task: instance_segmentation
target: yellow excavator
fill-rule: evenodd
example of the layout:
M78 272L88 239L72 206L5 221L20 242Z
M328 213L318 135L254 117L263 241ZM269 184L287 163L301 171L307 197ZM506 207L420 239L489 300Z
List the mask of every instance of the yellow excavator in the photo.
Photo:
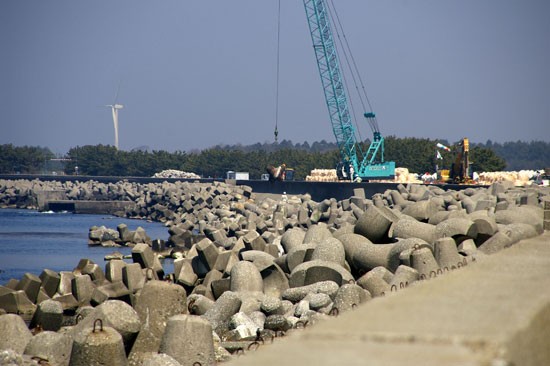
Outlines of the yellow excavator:
M463 138L458 144L455 158L450 169L444 169L439 172L442 181L446 183L471 184L474 183L470 169L469 142L469 138ZM441 148L447 151L452 151L447 147L438 143L437 147Z

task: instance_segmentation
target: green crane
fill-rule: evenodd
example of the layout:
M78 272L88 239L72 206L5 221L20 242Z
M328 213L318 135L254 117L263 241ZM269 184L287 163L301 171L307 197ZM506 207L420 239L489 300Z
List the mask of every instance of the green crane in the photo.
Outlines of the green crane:
M352 175L351 179L359 180L380 179L392 179L395 175L395 161L384 161L384 139L380 132L375 114L371 111L363 113L372 130L374 136L367 151L363 151L356 138L356 133L348 104L345 84L340 68L339 60L331 28L329 9L325 0L303 0L314 50L331 124L342 159L338 169L339 173L341 167Z

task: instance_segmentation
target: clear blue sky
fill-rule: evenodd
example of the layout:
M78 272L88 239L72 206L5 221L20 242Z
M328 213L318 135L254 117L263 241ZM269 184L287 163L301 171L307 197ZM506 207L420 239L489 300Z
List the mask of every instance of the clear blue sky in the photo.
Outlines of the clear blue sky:
M77 145L114 144L114 135L110 110L99 105L112 104L120 81L119 102L126 107L120 111L120 148L127 150L140 146L171 151L203 148L219 144L248 144L272 141L275 120L277 0L164 0L86 1L66 0L32 1L3 0L0 4L0 144L45 146L60 154ZM337 7L383 133L387 136L440 138L453 142L468 136L473 142L550 140L550 0L336 0ZM280 72L279 138L295 142L334 141L325 106L302 1L282 0ZM368 130L362 130L363 138L370 137Z

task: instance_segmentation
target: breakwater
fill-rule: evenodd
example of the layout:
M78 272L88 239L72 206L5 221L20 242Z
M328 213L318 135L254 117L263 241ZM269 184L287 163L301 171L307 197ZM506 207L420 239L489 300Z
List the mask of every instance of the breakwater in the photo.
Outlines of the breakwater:
M286 193L294 195L309 194L313 200L320 201L333 198L339 200L346 199L353 195L355 189L362 189L368 198L378 193L382 193L389 189L395 189L402 183L384 182L351 182L347 181L337 182L280 181L252 180L227 180L219 178L186 179L180 178L141 177L79 176L27 175L0 175L0 180L26 180L31 181L37 179L44 182L76 183L90 181L106 184L115 184L119 182L142 184L148 184L153 183L160 184L164 182L171 183L183 182L192 183L204 183L209 184L217 182L221 183L228 182L233 185L245 185L251 188L255 193L280 194ZM487 187L482 185L438 184L432 184L444 190L463 190L469 188Z
M16 313L32 318L28 327L47 329L54 332L32 335L20 316L0 315L0 329L17 329L18 335L0 332L0 346L17 341L16 354L24 353L31 342L38 350L40 337L51 342L55 337L71 346L66 352L74 364L95 333L105 328L105 349L117 350L108 357L121 363L140 364L169 357L182 364L198 362L204 364L230 359L234 353L245 352L280 336L354 309L376 298L399 292L424 281L482 262L484 258L511 246L523 239L540 235L544 229L549 190L543 187L517 188L505 183L496 183L488 187L470 187L459 191L445 190L437 186L403 185L367 197L363 189L355 189L348 198L315 200L307 193L282 197L257 194L250 186L214 182L208 183L174 182L140 184L126 181L115 183L81 182L1 181L0 202L4 205L35 205L35 192L48 189L59 190L76 199L126 200L133 203L118 214L164 222L169 227L170 237L165 244L175 257L173 273L166 273L151 245L138 243L132 250L132 263L111 261L104 267L83 260L72 273L54 273L46 270L40 275L15 279L0 289L0 306L10 313ZM51 359L60 355L51 350ZM195 340L201 338L200 347Z

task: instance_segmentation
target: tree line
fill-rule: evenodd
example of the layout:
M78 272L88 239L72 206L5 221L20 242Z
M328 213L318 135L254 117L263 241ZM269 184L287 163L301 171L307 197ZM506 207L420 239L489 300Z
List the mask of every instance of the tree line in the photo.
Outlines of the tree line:
M223 178L229 170L249 172L251 179L259 179L269 165L275 166L285 163L287 167L295 169L295 179L304 179L313 168L328 169L334 168L340 159L336 143L323 141L310 144L306 142L294 144L290 141L284 140L279 143L259 143L247 146L239 145L221 145L198 151L189 152L145 151L141 150L123 151L108 145L89 145L71 148L64 158L63 174L75 174L97 176L150 176L163 170L173 169L196 173L203 177ZM473 171L488 171L534 169L542 169L550 166L550 143L540 141L495 143L489 140L485 143L470 143L470 157ZM385 138L385 161L395 161L397 167L405 167L415 173L434 172L436 164L443 169L451 167L459 142L450 144L446 141L421 138L399 138L390 136ZM9 144L0 146L0 174L51 174L54 155L48 148L27 146L19 147ZM442 160L437 159L436 142L440 142L452 148L451 152L439 150ZM363 151L368 148L368 140L362 145Z

